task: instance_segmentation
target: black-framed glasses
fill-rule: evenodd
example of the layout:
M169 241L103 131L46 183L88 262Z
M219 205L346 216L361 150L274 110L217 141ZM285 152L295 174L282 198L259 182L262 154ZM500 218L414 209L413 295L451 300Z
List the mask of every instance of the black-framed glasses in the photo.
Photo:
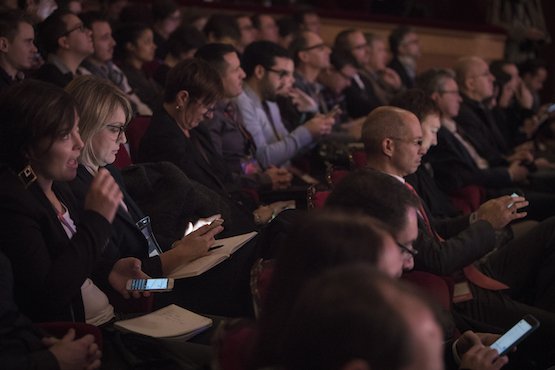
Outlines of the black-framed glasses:
M422 146L423 140L422 138L418 139L410 139L394 137L389 137L390 139L399 141L404 142L418 146Z
M128 128L128 124L120 125L107 124L106 127L109 131L111 133L118 136L116 136L116 141L119 141L121 137L122 134L125 133L126 129Z
M418 251L412 248L407 247L407 246L400 243L396 241L396 243L403 253L406 253L414 257L418 254Z
M67 36L73 32L78 30L83 33L84 32L86 31L86 28L84 24L82 22L75 27L71 29L64 32L62 36Z
M272 72L277 74L280 79L282 79L289 76L292 76L292 72L285 70L278 70L270 68L265 68L267 71Z
M324 43L321 43L301 49L301 51L308 51L316 49L319 50L323 50L327 48L327 45Z

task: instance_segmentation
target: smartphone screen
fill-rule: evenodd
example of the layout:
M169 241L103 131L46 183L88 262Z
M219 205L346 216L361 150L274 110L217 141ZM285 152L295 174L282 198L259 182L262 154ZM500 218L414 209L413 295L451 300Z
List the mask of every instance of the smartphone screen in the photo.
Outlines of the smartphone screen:
M163 290L168 289L168 285L169 279L167 278L159 278L157 279L132 279L130 285L129 290L149 291L150 290Z
M498 351L499 355L503 355L522 339L537 327L537 325L533 325L525 319L522 319L514 326L502 336L495 342L490 347Z

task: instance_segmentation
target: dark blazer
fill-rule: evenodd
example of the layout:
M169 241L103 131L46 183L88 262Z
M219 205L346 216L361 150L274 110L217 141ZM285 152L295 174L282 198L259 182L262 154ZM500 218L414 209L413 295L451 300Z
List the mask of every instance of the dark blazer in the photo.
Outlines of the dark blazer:
M359 76L363 83L364 87L362 89L352 78L351 85L344 90L346 104L348 115L352 118L357 118L365 116L371 111L382 104L375 94L371 83L363 73L360 73Z
M498 188L511 186L511 179L506 166L491 167L487 169L479 169L466 149L452 133L442 126L438 132L438 142L437 146L431 148L427 156L431 164L434 171L436 181L440 188L449 193L468 185L478 185L490 188Z
M57 361L53 354L42 344L41 339L42 335L35 330L29 320L19 312L17 307L13 299L13 279L11 266L9 261L0 251L0 362L4 370L18 370L25 369L48 370L58 370L59 366Z
M66 73L61 72L54 64L46 63L40 67L38 71L34 74L34 78L42 81L51 83L62 88L63 88L73 80L74 76L70 72Z
M25 189L19 179L10 168L3 166L0 170L0 220L0 231L1 249L10 260L13 267L15 300L20 310L34 321L84 321L84 311L80 288L84 282L93 272L102 250L108 241L111 231L111 226L105 218L93 211L84 211L80 216L76 206L76 201L66 183L54 183L53 190L69 211L78 231L70 241L53 208L42 190L36 182Z
M414 82L412 78L411 78L403 65L399 60L398 58L394 57L390 62L388 66L388 67L392 69L398 74L401 79L402 85L406 87L407 88L411 88L414 86Z
M480 155L488 161L491 166L507 165L507 161L503 157L509 150L508 146L502 134L499 130L492 112L481 103L471 99L462 94L462 100L459 113L455 119L463 137L471 142Z
M157 277L162 276L162 270L159 256L148 258L148 244L145 238L135 223L144 217L141 211L127 192L121 175L115 167L110 165L106 167L118 183L124 196L124 202L127 208L127 212L122 206L119 207L115 218L112 224L112 230L110 241L102 253L99 263L92 276L93 280L102 290L111 289L110 285L108 282L108 276L113 266L120 258L129 257L134 257L139 258L142 262L141 268L148 275L152 277ZM94 178L84 166L80 165L75 179L69 183L71 189L81 206L84 206L85 197Z

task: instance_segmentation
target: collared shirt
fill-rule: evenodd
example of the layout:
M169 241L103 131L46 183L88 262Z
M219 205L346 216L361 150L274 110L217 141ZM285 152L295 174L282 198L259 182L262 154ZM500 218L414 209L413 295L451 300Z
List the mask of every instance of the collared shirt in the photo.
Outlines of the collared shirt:
M19 71L16 74L15 78L12 78L4 69L0 67L0 91L11 86L11 85L24 79L25 76L24 76L23 72Z
M244 126L251 135L256 146L256 158L265 169L271 165L280 166L285 164L301 150L312 142L312 136L307 128L303 125L299 126L290 133L286 129L282 121L279 109L276 103L267 101L265 103L268 109L264 109L263 103L255 92L246 84L242 93L239 97L234 99L243 118Z

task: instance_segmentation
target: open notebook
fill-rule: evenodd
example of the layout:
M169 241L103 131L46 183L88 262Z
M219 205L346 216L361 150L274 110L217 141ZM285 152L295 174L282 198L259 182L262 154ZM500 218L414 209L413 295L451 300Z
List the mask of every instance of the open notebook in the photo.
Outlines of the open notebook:
M243 234L227 238L215 240L215 246L223 245L223 246L212 251L206 256L201 257L193 261L179 267L168 275L175 279L197 276L207 271L231 256L232 254L257 235L257 232L250 232L252 233Z
M113 324L119 329L157 338L185 340L191 338L209 328L213 324L211 319L197 314L173 304L166 307L142 316L127 320L118 321Z

